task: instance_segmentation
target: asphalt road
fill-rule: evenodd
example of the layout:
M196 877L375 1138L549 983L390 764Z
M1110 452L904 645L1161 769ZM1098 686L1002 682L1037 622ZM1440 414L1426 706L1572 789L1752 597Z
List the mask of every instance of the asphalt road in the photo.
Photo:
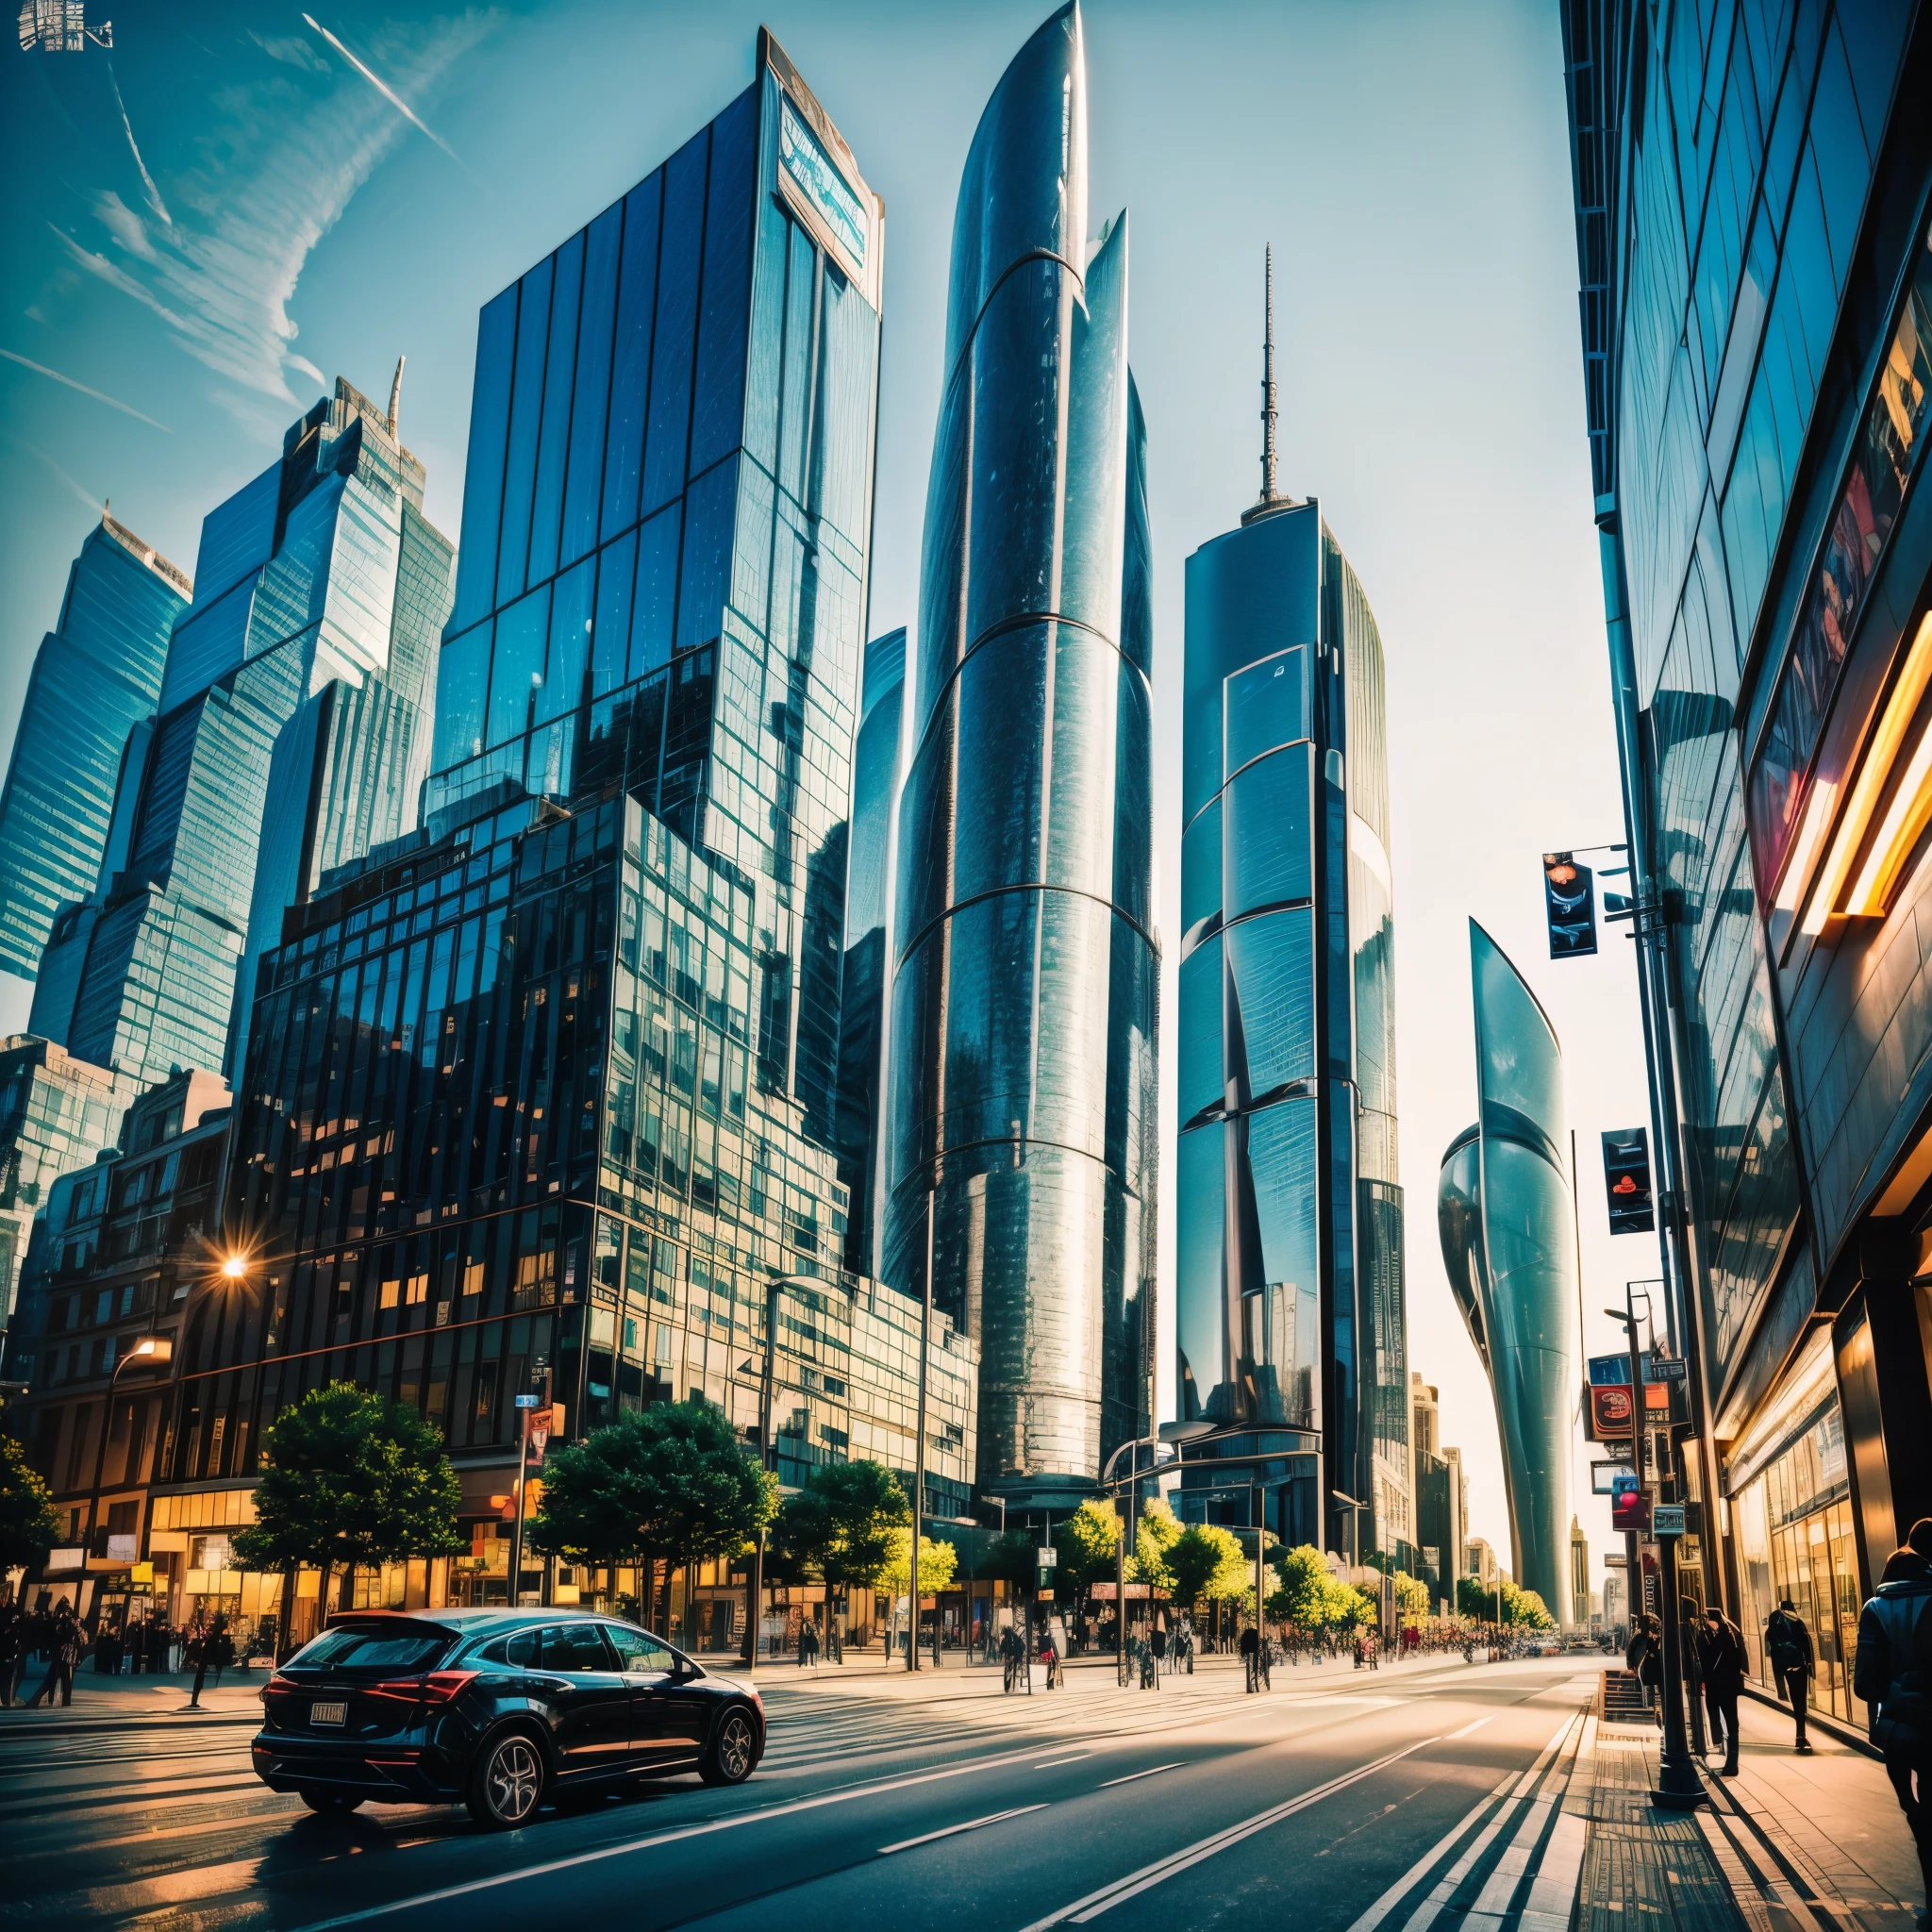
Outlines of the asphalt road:
M1115 1690L1109 1674L1075 1674L1075 1689L1029 1698L987 1696L984 1678L952 1677L937 1702L759 1677L772 1724L768 1757L745 1788L714 1792L685 1777L545 1812L520 1833L485 1835L459 1809L373 1807L343 1822L320 1819L258 1786L247 1765L251 1725L126 1725L62 1737L0 1730L0 1920L58 1927L140 1924L158 1932L236 1926L487 1931L611 1918L631 1932L683 1926L842 1932L881 1921L975 1932L1043 1932L1049 1925L1104 1924L1107 1932L1279 1923L1287 1912L1301 1932L1530 1932L1574 1874L1581 1838L1559 1807L1593 1676L1589 1657L1470 1667L1459 1662L1370 1674L1278 1673L1274 1692L1246 1698L1225 1662L1153 1693Z

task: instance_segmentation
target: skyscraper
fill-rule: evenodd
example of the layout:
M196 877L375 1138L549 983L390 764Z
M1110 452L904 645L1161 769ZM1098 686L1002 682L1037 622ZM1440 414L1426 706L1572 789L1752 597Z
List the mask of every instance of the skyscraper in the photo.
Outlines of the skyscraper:
M886 1278L917 1291L931 1258L935 1298L980 1344L979 1475L1016 1502L1060 1500L1091 1485L1110 1448L1146 1428L1154 1230L1157 956L1150 892L1150 552L1144 486L1144 431L1127 364L1127 223L1122 214L1088 242L1087 89L1080 11L1072 3L1055 13L1017 55L987 105L965 164L953 239L944 385L927 497L909 770L901 800L891 975L891 1165L884 1252Z
M49 987L32 1024L81 1058L150 1085L176 1068L228 1069L245 1037L256 959L279 939L283 910L316 889L323 873L413 825L427 768L435 636L448 607L451 548L423 513L424 468L398 441L395 389L387 415L343 379L288 430L281 458L204 520L197 567L200 600L174 626L153 733L142 757L125 762L112 829L92 899L60 938L72 991Z
M1697 1495L1729 1497L1725 1550L1711 1533L1683 1539L1677 1559L1751 1631L1786 1594L1818 1629L1873 1589L1904 1529L1932 1507L1932 1298L1919 1256L1932 1224L1932 970L1925 954L1932 747L1924 695L1932 685L1932 504L1923 454L1932 428L1932 11L1840 1L1782 10L1564 0L1584 381L1613 701L1636 896L1656 914L1644 989L1666 1077L1657 1150L1666 1274L1682 1287L1661 1312L1687 1361ZM1844 1720L1865 1721L1842 1658L1823 1647L1813 1700ZM1789 1418L1816 1414L1815 1429L1792 1438Z
M1537 1593L1559 1621L1569 1607L1569 1534L1572 1440L1581 1365L1574 1232L1560 1048L1549 1021L1517 970L1486 931L1472 919L1470 932L1479 1108L1478 1121L1452 1142L1442 1158L1438 1199L1440 1239L1450 1285L1491 1386L1501 1440L1515 1581Z
M122 762L137 727L155 714L172 626L192 599L192 583L181 571L106 513L84 541L70 574L57 626L42 640L28 684L0 807L0 970L34 979L58 913L92 892L104 855Z
M1199 1488L1215 1488L1210 1457L1236 1458L1276 1535L1364 1557L1376 1548L1404 1558L1413 1540L1403 1256L1395 1123L1392 933L1381 641L1364 593L1314 500L1282 495L1276 482L1271 268L1264 358L1262 492L1237 528L1206 543L1187 562L1176 1243L1179 1419L1214 1427L1203 1442ZM1246 1494L1210 1506L1242 1523L1253 1506Z

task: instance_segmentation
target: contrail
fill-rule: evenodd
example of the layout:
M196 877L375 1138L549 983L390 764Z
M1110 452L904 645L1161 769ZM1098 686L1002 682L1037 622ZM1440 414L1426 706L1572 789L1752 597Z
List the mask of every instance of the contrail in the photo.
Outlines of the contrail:
M166 226L174 226L172 217L149 172L137 143L110 61L108 71L129 145L153 207Z
M333 34L305 12L302 16L306 23L347 60L401 113L459 166L468 167L444 140L427 126L408 104Z
M85 385L57 371L0 347L0 358L24 367L145 423L165 433L173 433L168 426L118 399Z

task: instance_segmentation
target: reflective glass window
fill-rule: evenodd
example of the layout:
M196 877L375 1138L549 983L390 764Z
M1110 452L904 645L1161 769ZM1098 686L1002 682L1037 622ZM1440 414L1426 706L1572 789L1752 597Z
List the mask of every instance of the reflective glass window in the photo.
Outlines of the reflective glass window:
M1176 1340L1182 1383L1179 1397L1183 1417L1197 1418L1207 1409L1222 1379L1224 1231L1224 1126L1215 1122L1180 1134L1177 1148L1175 1257L1176 1300Z
M531 518L527 582L552 575L558 565L563 491L568 464L578 314L585 254L585 236L581 230L557 250L541 436Z
M676 647L681 652L720 635L735 524L737 459L729 458L692 483L686 499L686 518L678 603Z
M809 422L809 381L813 311L817 283L817 251L808 235L794 223L790 228L790 239L780 425L779 483L796 499L804 499L807 429Z
M693 341L702 238L708 132L700 132L666 164L663 223L658 284L648 436L644 461L642 508L649 513L677 494L684 485L689 434Z
M952 916L944 1019L946 1062L955 1073L945 1091L947 1141L1001 1139L1028 1119L1034 1077L1032 991L1039 892L1007 892L965 906Z
M1225 1097L1223 1065L1223 941L1219 936L1198 946L1179 966L1178 1118L1184 1126L1207 1109L1220 1106Z
M622 258L612 354L601 529L607 538L637 521L649 383L663 170L658 170L630 193L625 204Z
M597 599L591 643L591 697L597 699L626 682L637 539L636 532L628 532L604 548L599 558Z
M487 614L494 602L498 525L502 509L505 457L508 442L518 292L513 285L485 306L479 318L476 360L465 475L457 603L450 621L458 629Z
M1315 981L1312 908L1301 908L1238 922L1223 932L1240 1027L1241 1055L1230 1040L1230 1058L1245 1058L1247 1097L1257 1100L1290 1081L1314 1076Z
M1312 750L1306 743L1271 754L1243 769L1224 791L1224 909L1229 921L1265 907L1311 896Z
M739 443L741 432L755 171L758 150L758 90L749 88L713 123L703 273L703 311L699 325L696 382L692 414L691 470L700 474Z
M1181 874L1183 944L1203 922L1219 913L1222 903L1222 805L1219 796L1190 823L1183 834Z
M1310 1289L1319 1288L1317 1218L1317 1102L1299 1098L1262 1108L1245 1118L1248 1163L1253 1182L1266 1281L1269 1285Z
M433 769L441 771L483 750L487 692L490 675L492 625L487 621L445 644L439 655Z
M539 725L575 711L583 697L585 675L593 623L592 611L596 561L588 558L557 579L553 590L544 682L538 694L532 722Z
M597 542L620 248L624 209L621 204L607 210L591 225L587 243L575 375L560 561L568 563L587 554Z
M1233 674L1224 680L1224 773L1232 774L1265 752L1309 737L1307 685L1307 651L1300 645Z
M532 494L535 485L554 260L548 258L525 275L520 286L516 349L505 477L495 600L499 607L516 597L525 585Z
M638 534L636 582L627 676L638 678L668 662L671 652L676 596L678 558L681 546L683 504L674 503L643 525Z
M550 596L547 585L503 610L497 618L486 742L494 745L523 732L527 723L532 693L541 686L546 658Z
M756 217L756 257L752 308L758 320L748 345L747 401L744 417L744 445L767 471L775 474L778 407L782 372L782 320L791 223L774 202L759 196Z

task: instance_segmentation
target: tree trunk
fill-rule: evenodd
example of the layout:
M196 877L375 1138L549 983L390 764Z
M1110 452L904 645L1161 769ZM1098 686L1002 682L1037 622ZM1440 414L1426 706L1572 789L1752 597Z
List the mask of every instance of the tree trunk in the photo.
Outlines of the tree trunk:
M278 1665L291 1655L293 1615L296 1587L296 1567L291 1565L284 1569L283 1575L275 1662Z
M331 1562L325 1560L321 1564L318 1592L318 1635L326 1627L328 1613L328 1593L334 1568Z
M665 1560L660 1611L657 1627L658 1633L665 1641L670 1642L670 1618L675 1563L675 1558L668 1554Z

